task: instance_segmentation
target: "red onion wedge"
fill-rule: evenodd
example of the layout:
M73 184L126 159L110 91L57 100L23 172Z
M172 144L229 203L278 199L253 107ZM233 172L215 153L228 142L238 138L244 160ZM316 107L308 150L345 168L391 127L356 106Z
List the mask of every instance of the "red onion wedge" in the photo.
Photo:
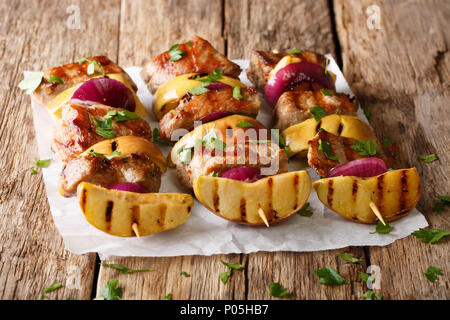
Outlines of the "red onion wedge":
M239 167L237 168L231 169L222 173L219 177L225 178L242 181L245 182L254 182L262 178L258 169L251 167Z
M78 87L71 97L71 101L90 105L97 104L102 104L113 107L126 109L132 112L135 111L135 102L133 92L125 85L119 81L107 78L94 78L87 81Z
M198 120L201 121L203 123L205 123L217 120L230 115L233 114L227 111L215 111L205 116Z
M265 97L271 106L275 106L279 98L283 92L291 90L295 86L302 82L315 82L330 90L335 90L334 82L332 77L325 74L325 70L321 65L314 63L303 61L300 62L292 63L282 68L273 76L268 81L265 88Z
M122 182L124 183L119 183L108 188L114 190L133 192L138 193L148 193L148 192L145 188L140 185L136 183L128 182Z
M384 161L378 158L371 157L367 158L358 159L348 162L333 168L328 172L327 177L346 176L367 177L371 177L379 175L384 173L388 170Z
M214 82L204 87L210 90L218 90L227 88L231 88L233 87L229 85L224 83L218 82Z

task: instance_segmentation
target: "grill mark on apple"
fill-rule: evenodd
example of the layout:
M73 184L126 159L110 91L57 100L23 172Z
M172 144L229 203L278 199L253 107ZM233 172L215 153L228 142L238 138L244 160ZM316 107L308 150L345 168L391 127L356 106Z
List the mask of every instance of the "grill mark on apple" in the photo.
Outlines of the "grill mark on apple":
M116 141L113 141L111 145L111 148L113 152L117 149L118 145Z
M408 195L408 181L407 170L402 170L401 173L400 177L401 185L401 192L399 196L399 207L397 215L401 215L403 211L405 211L406 210L408 205L407 202L406 196Z
M328 187L327 198L327 202L329 206L332 206L333 198L333 191L334 193L333 184L333 180L330 179L328 182Z
M132 209L132 224L135 223L138 225L139 225L140 217L140 207L138 206L133 206ZM135 232L132 229L131 233Z
M322 120L319 120L316 125L315 130L316 133L320 130L322 122Z
M161 227L162 228L164 227L165 223L167 209L167 205L164 203L162 203L159 207L159 214L158 223Z
M218 183L216 179L214 181L213 199L213 204L215 212L220 212L219 205L220 205L220 201L218 193Z
M273 202L273 180L271 176L267 181L268 181L268 189L269 195L268 197L269 201L268 206L267 219L269 223L274 219Z
M86 203L87 197L86 195L87 191L86 189L82 189L82 192L80 198L80 205L83 213L84 212L85 212Z
M241 221L246 222L247 222L246 213L246 202L245 198L241 198L240 203L240 207Z
M105 214L106 230L109 231L110 231L111 227L112 213L114 202L112 201L108 201L107 204Z
M294 176L293 186L294 185L295 198L295 202L294 206L293 211L297 210L298 206L298 201L299 183L299 177L296 173Z
M343 124L344 123L340 122L338 127L337 134L339 136L340 136L343 130Z
M377 179L377 199L376 203L378 208L380 211L381 212L383 212L384 194L383 189L384 191L385 186L385 182L384 179L385 175L379 175Z
M357 179L354 179L353 182L352 186L352 190L353 202L356 202L356 200L358 189Z

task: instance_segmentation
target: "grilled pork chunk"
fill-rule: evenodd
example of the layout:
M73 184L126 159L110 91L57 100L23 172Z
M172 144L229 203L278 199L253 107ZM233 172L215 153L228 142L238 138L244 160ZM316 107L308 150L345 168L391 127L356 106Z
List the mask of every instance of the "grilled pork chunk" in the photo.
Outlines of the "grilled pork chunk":
M177 172L178 178L183 185L188 188L192 188L193 184L199 176L206 175L213 175L220 176L220 174L231 169L244 166L257 168L270 167L271 163L278 163L277 171L273 174L287 172L287 156L284 150L280 149L276 144L267 144L247 143L243 144L227 145L221 155L217 156L215 150L208 147L200 148L195 148L193 154L191 161L188 163L177 163Z
M84 154L72 157L65 164L62 171L59 182L59 189L63 192L66 197L75 196L78 184L82 182L87 182L107 188L119 183L126 182L130 182L137 183L148 190L148 192L158 192L161 184L161 172L159 168L149 157L146 153L136 153L123 157L115 157L109 160L103 155Z
M175 130L180 129L185 129L190 132L194 127L194 122L213 112L222 111L256 117L260 107L261 103L258 93L252 86L248 88L241 88L242 99L237 99L233 97L233 88L226 88L218 90L214 90L200 95L192 95L188 94L184 96L177 107L165 115L160 121L161 137L166 138L170 140Z
M39 87L34 91L33 95L36 100L44 105L51 101L55 97L62 92L72 87L77 84L82 83L94 77L101 75L101 71L96 65L94 74L88 75L87 70L90 61L97 61L102 67L106 75L116 73L122 74L125 79L135 92L138 90L135 84L125 71L120 67L104 56L97 56L88 58L87 60L80 64L76 62L49 69L44 72L44 77ZM49 83L50 76L55 76L60 77L64 83L56 82Z
M310 91L288 91L283 93L280 97L274 109L274 127L279 129L282 131L291 126L313 117L313 115L309 111L316 106L322 106L327 114L336 114L355 115L358 108L358 105L356 99L352 100L345 93L333 93L333 95L326 95L320 90L312 90Z
M253 50L250 57L250 63L247 75L250 81L254 84L258 91L264 92L265 86L268 80L270 73L284 56L289 55L285 52L276 53L269 51L261 51ZM305 50L300 54L292 54L292 55L300 58L305 61L315 63L321 64L325 67L326 60L324 56L320 54L311 51Z
M70 157L81 153L96 143L106 139L106 138L96 132L97 128L93 118L103 121L103 117L111 110L121 111L121 108L114 108L103 105L98 105L88 106L77 104L67 103L62 108L62 117L56 124L54 128L54 137L52 147L53 151L59 156L62 161L66 161ZM151 140L152 134L149 124L144 120L139 118L120 122L112 121L112 131L115 137L132 135L133 136L140 136Z
M315 137L309 142L308 159L308 163L321 177L325 177L331 169L341 164L354 160L367 157L359 154L357 151L351 148L354 145L355 139L338 136L323 130L319 130ZM392 167L393 162L393 158L388 150L387 150L377 142L382 154L377 153L375 157L382 159L388 168ZM318 140L327 141L330 145L330 149L331 155L338 157L338 160L333 160L328 158L324 150L319 150L320 141Z
M236 64L227 59L224 55L220 54L209 42L195 35L191 40L178 46L179 49L184 51L180 60L176 61L170 61L171 55L167 51L155 57L145 64L141 74L142 77L147 84L150 91L154 93L158 87L167 81L179 75L191 73L206 73L211 74L216 69L222 70L224 75L236 78L240 75L241 71L240 67Z

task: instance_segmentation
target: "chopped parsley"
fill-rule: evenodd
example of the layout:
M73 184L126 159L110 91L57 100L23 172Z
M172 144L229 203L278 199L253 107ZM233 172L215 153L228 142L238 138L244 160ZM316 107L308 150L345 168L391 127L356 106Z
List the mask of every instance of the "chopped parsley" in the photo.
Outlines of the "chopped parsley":
M313 211L309 210L308 208L310 207L310 203L308 201L300 210L298 213L300 216L307 217L311 217L313 215Z
M172 293L168 293L166 296L164 296L162 300L172 300Z
M190 277L191 277L191 275L183 271L184 272L182 272L179 274L187 278Z
M180 60L185 52L184 50L179 49L179 44L174 44L174 45L170 47L168 51L170 56L170 61L176 61Z
M203 94L211 91L210 89L206 88L204 84L197 86L188 90L187 93L188 93L192 95L201 95Z
M153 131L152 138L152 142L155 143L159 142L160 140L160 130L158 128L154 128Z
M352 256L348 253L340 253L339 256L342 260L351 262L352 263L358 264L362 264L362 262L361 260L356 258Z
M93 120L96 126L97 126L96 133L103 137L107 139L111 139L115 138L115 135L113 129L112 122L112 118L109 118L102 121L94 117Z
M328 69L330 61L330 60L327 56L326 58L325 73L326 77L329 79L331 76Z
M236 124L236 127L244 128L255 127L252 124L244 120L241 121Z
M424 243L434 244L438 242L442 239L450 235L450 232L446 230L438 229L425 229L421 228L418 230L413 232L412 235L420 239Z
M384 138L383 140L382 138L381 144L385 147L387 148L391 146L394 142L395 141L389 138Z
M192 42L190 40L187 44L188 47L191 47L192 46Z
M375 280L375 278L371 275L363 272L359 272L360 279L365 282L369 281L368 280L373 283Z
M58 282L50 286L44 290L44 294L42 294L41 299L44 299L48 297L45 294L49 293L58 289L62 287L62 283L60 282Z
M379 220L376 227L376 229L373 233L372 231L371 234L379 233L380 234L387 234L391 232L394 228L395 227L390 226L389 223L386 223L386 227L385 225L383 225Z
M432 154L428 155L420 155L418 156L420 160L421 160L426 163L430 163L435 161L436 159L437 161L437 158L435 154Z
M382 300L384 299L383 295L379 294L380 293L375 293L371 290L369 290L365 292L363 296L365 299L366 300Z
M119 280L115 279L107 282L106 287L105 285L101 286L100 291L101 292L103 296L97 297L93 299L95 300L121 300L122 292L122 288L118 286L118 281Z
M185 145L183 145L177 152L179 160L183 163L188 163L191 161L192 157L192 148L185 148Z
M53 75L49 77L49 82L52 83L59 82L60 84L64 84L64 83L63 79L58 76L55 76Z
M95 73L95 68L97 67L100 71L101 75L103 76L105 75L105 71L102 65L98 61L94 60L90 60L86 58L82 58L76 61L78 62L76 63L81 64L85 62L88 62L87 73L89 75L91 75Z
M321 89L321 93L324 95L329 96L333 96L334 94L332 91L325 88L323 89Z
M214 124L210 131L207 132L205 136L201 139L196 139L194 147L197 148L204 147L208 147L219 150L224 150L226 146L226 143L218 139L216 133L215 128L216 124Z
M303 51L298 49L294 47L289 53L290 54L298 54L303 55L304 53Z
M450 206L450 197L448 196L437 196L438 199L440 199L440 202L437 202L432 209L432 210L436 212L440 212L444 211L444 210L446 206Z
M222 260L220 260L221 263L228 267L228 270L225 272L219 274L219 277L222 283L225 284L226 284L229 278L231 277L233 270L239 270L243 268L244 267L240 264L232 262L226 262Z
M208 86L214 82L218 82L219 79L222 79L222 70L218 69L214 69L212 74L210 74L204 77L199 78L198 75L194 78L202 83L202 84L188 90L187 93L194 95L200 95L211 91L210 89L206 88Z
M25 90L27 94L31 94L38 88L42 81L43 75L44 77L44 72L29 72L26 78L19 83L18 86L21 90Z
M361 141L355 140L351 148L352 149L358 152L359 155L364 156L375 156L377 153L380 154L382 153L380 148L378 144L376 142L372 141Z
M111 119L116 122L120 122L125 121L132 120L140 118L139 116L134 113L127 110L120 110L122 111L116 110L111 110L107 112L107 113L104 117L105 120L112 118Z
M50 164L52 160L53 159L40 160L36 158L35 165L40 168L47 168Z
M442 272L443 271L439 268L431 266L430 265L424 274L428 280L429 281L433 283L438 279L438 275L443 275Z
M369 110L370 104L366 103L365 102L362 106L363 112L367 119L370 120L370 119L372 115L371 111Z
M271 296L276 297L282 298L283 297L288 293L288 290L283 286L279 283L275 283L273 281L270 285L269 289L270 293Z
M145 269L140 269L136 270L130 269L120 264L109 264L103 263L102 266L112 268L117 270L121 273L126 274L130 274L140 272L145 272L152 271L152 269L151 268Z
M319 277L319 282L320 284L333 285L340 285L347 284L350 282L349 281L345 279L340 275L337 272L333 267L326 267L328 268L323 268L314 270L314 274Z
M319 151L323 151L326 157L331 160L338 161L339 159L336 155L332 155L331 152L331 145L328 141L320 139L319 140L319 145L318 149Z
M318 121L324 117L328 115L324 107L320 106L314 106L310 111L310 112L313 116L316 121Z
M234 98L239 100L244 98L241 93L241 87L239 86L237 86L233 88L233 96Z
M33 167L30 171L31 174L33 175L37 174L37 172Z

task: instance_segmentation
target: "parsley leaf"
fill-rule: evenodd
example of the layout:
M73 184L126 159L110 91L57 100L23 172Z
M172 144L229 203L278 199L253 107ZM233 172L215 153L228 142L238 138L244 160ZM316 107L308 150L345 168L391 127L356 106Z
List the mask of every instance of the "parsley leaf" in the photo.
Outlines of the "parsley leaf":
M340 253L339 256L342 260L352 262L350 263L361 264L362 266L362 262L361 260L356 258L352 256L348 253Z
M207 132L205 136L201 139L197 139L195 143L195 147L208 147L219 150L224 150L226 146L226 143L218 139L216 133L215 128L216 124L214 124L210 131Z
M151 268L145 269L140 269L136 270L130 269L120 264L109 264L103 263L102 266L112 268L117 270L124 274L130 274L139 272L143 272L152 271L152 269Z
M369 110L370 104L366 103L365 102L362 106L363 112L367 119L370 120L370 119L372 115L371 111Z
M429 281L433 283L438 279L437 275L442 275L442 270L438 268L431 266L430 265L424 274L428 280Z
M450 204L450 196L437 196L437 198L446 203L446 204Z
M233 96L234 98L239 100L244 98L241 93L241 87L239 86L237 86L233 88Z
M243 128L254 127L252 124L246 121L243 120L239 122L236 124L236 128L237 127Z
M191 94L192 95L201 95L203 94L212 91L207 88L206 88L204 84L197 86L188 90L187 93Z
M105 71L102 65L98 61L94 60L90 60L86 58L82 58L76 61L78 62L76 63L81 64L87 62L89 63L87 69L87 74L90 75L91 75L95 73L95 67L97 67L100 71L101 75L103 76L105 75Z
M395 227L390 226L389 223L386 223L386 227L385 225L383 225L379 220L376 227L376 229L373 233L372 231L371 234L379 233L380 234L387 234L391 232L394 228Z
M323 268L314 270L314 274L320 278L319 281L320 284L333 285L340 285L347 284L350 282L349 281L345 279L340 275L337 272L333 267L326 267L328 268Z
M31 94L38 88L42 81L43 75L44 77L44 72L32 72L28 73L26 78L19 83L18 86L21 90L26 90L26 94Z
M107 282L106 287L105 285L101 286L100 291L101 292L103 296L97 297L93 300L120 300L122 295L122 288L118 286L118 281L119 280L115 279Z
M180 273L180 275L183 275L185 277L190 277L191 275L183 271L183 272Z
M49 293L58 289L62 287L62 283L60 282L58 282L50 286L44 290L44 293Z
M127 110L123 110L119 111L120 110L111 110L107 112L107 113L104 117L105 120L111 119L116 122L120 122L137 119L140 118L139 116L134 113Z
M288 53L292 55L293 54L298 54L303 55L304 52L303 51L298 49L294 47L294 48Z
M176 45L171 46L168 52L169 52L170 58L171 56L170 61L176 61L180 60L185 52L184 50L179 49L179 44L174 44Z
M192 46L192 42L190 40L187 44L188 47L191 47Z
M381 142L383 146L387 148L391 146L394 142L395 141L389 138L383 138Z
M114 135L112 124L112 118L105 119L104 121L98 119L94 117L93 120L96 126L97 126L96 133L107 139L111 139L115 138L115 133Z
M441 240L441 239L450 235L450 232L445 230L439 229L425 229L421 228L418 230L413 232L412 235L420 239L423 243L427 243L434 244Z
M49 81L50 83L59 82L60 84L64 84L64 83L63 79L58 76L55 76L53 75L49 77Z
M226 283L228 280L230 276L231 278L232 273L232 269L229 268L226 272L220 273L219 276L220 279L223 284L227 284Z
M212 73L202 78L196 79L199 81L203 82L205 86L206 86L214 82L218 82L218 80L222 79L222 75L223 73L221 69L214 69Z
M436 197L442 201L436 203L432 209L432 211L439 212L445 211L444 210L446 206L450 206L450 197L448 196L438 196Z
M366 156L373 156L377 154L381 154L381 150L377 143L373 141L361 141L355 140L351 148L352 149L358 152L359 155Z
M239 270L243 268L244 267L240 264L232 262L226 262L222 260L220 260L220 262L231 269L235 270Z
M362 281L367 282L367 280L371 281L373 283L375 280L375 278L371 275L363 272L359 272L359 275Z
M340 159L335 155L332 155L331 152L331 145L328 141L320 139L319 140L319 145L318 149L319 151L323 151L327 158L328 158L336 161Z
M383 295L379 294L380 293L375 293L371 290L369 290L365 292L363 296L365 299L366 300L382 300L384 299Z
M324 117L328 115L326 112L324 107L320 106L314 106L310 111L310 112L313 116L316 121L318 121Z
M420 155L418 156L420 160L421 160L426 163L430 163L435 161L436 159L437 161L437 158L435 154L432 154L428 155Z
M228 267L228 270L225 272L219 274L219 277L223 284L227 284L226 283L231 276L234 269L235 270L239 270L243 268L244 267L240 264L232 262L226 262L222 260L220 260L221 263Z
M307 217L311 217L313 215L313 211L312 211L308 209L310 205L310 204L308 201L300 210L299 212L298 210L298 214L301 216Z
M36 158L36 160L35 165L40 168L47 168L50 164L52 160L53 159L40 160Z
M332 91L325 88L323 89L321 89L321 93L324 95L329 96L333 96L334 94Z
M270 295L274 297L277 297L281 298L287 294L288 292L289 291L280 284L281 283L276 283L272 282L269 289L270 291Z
M172 293L168 293L166 296L164 296L162 300L172 300Z
M160 130L158 128L154 128L153 131L152 138L152 142L155 143L159 142L160 140Z
M31 174L33 175L37 174L37 172L33 167L30 171Z
M326 58L325 73L326 77L329 78L330 78L330 74L328 70L329 65L330 61L330 60L327 56Z
M192 149L190 148L185 148L185 145L183 145L177 152L179 159L182 163L188 163L191 161L192 157Z

